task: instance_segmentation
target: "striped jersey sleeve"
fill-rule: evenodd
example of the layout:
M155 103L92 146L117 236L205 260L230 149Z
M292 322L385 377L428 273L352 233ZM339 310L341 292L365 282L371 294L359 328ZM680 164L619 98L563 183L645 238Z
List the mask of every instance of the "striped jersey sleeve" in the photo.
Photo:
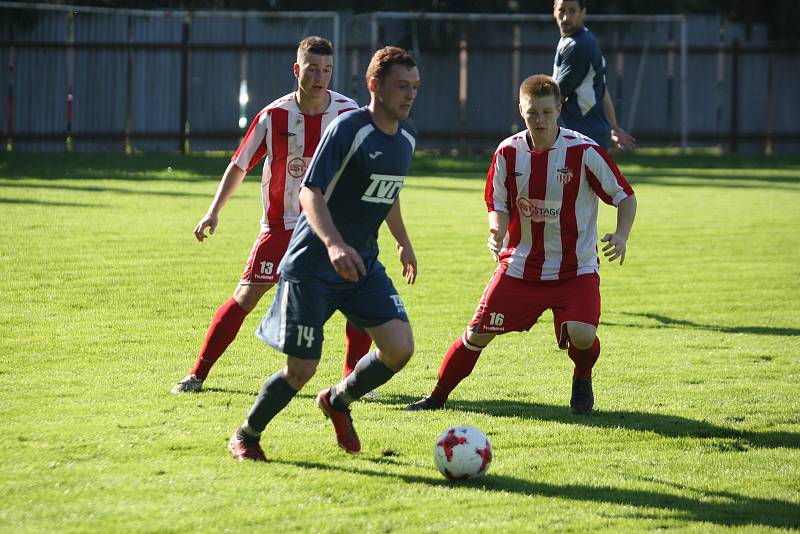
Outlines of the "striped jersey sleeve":
M248 172L260 162L268 154L267 139L267 135L270 129L270 116L269 109L265 108L259 112L253 120L248 130L234 155L231 160L238 167L244 171Z
M517 137L512 137L510 141L508 140L499 146L494 155L489 169L487 175L485 189L485 200L488 211L510 212L515 199L511 197L511 191L509 191L509 177L513 176L516 157L516 150L512 143Z
M601 148L597 146L592 146L585 151L584 160L587 181L596 195L606 204L618 206L621 201L634 194L632 188L609 155Z

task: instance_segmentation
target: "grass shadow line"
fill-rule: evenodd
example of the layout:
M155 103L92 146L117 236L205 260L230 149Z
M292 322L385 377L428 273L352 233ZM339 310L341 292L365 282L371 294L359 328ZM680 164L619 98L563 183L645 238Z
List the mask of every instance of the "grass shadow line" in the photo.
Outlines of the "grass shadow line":
M465 483L452 483L441 478L390 472L383 470L365 468L358 465L343 466L314 462L270 459L271 463L325 471L338 470L344 473L374 477L395 478L407 483L421 484L440 487L444 486L471 487L481 491L498 491L516 494L541 496L579 501L597 502L639 508L657 509L674 513L690 521L711 523L722 526L734 526L757 525L782 528L796 528L800 523L800 505L789 501L752 497L730 492L715 492L699 491L702 496L695 498L644 489L626 489L607 486L594 486L578 484L555 484L490 473L483 478ZM641 512L637 517L656 517Z
M609 429L625 429L644 432L650 432L669 438L715 438L735 441L732 445L721 447L726 451L742 451L751 448L781 448L800 449L800 434L791 432L764 432L740 430L680 416L621 410L597 410L590 416L576 416L571 414L567 406L553 405L507 400L449 400L445 409L477 413L497 417L509 417ZM388 395L372 402L406 405L419 399L417 397Z
M782 327L752 326L724 326L699 323L687 320L674 318L659 314L646 312L642 313L626 312L618 312L622 315L650 319L660 323L657 325L648 325L616 323L603 321L602 324L610 326L621 326L643 328L678 328L682 327L726 333L737 334L749 334L779 336L800 336L800 328Z

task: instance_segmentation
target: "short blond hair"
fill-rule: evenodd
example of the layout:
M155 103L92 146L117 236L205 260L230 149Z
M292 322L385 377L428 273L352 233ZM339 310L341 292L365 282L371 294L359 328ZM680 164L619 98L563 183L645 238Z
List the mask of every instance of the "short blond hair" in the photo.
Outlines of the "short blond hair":
M561 94L559 86L555 79L547 75L541 74L537 74L529 77L524 80L520 86L519 95L521 101L523 97L530 99L537 97L554 96L556 101L560 102Z

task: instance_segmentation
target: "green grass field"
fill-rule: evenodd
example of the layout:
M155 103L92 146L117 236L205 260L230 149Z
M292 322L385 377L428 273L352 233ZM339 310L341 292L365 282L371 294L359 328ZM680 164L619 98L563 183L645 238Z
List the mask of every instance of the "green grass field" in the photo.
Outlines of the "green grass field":
M245 416L262 381L283 364L283 358L252 335L272 295L247 319L241 334L214 369L201 395L172 396L168 389L189 370L214 310L232 293L255 235L261 205L256 171L224 210L216 235L199 245L191 231L206 209L227 160L224 156L23 155L0 154L0 477L0 531L5 532L379 532L638 531L668 529L688 531L776 531L800 526L800 158L749 159L717 156L666 157L648 153L621 158L622 168L638 193L639 211L625 266L602 265L603 314L599 333L604 349L595 371L596 415L584 419L568 414L571 362L555 345L549 313L530 332L505 335L484 352L474 373L453 393L447 411L408 414L399 408L431 391L442 355L467 323L494 265L484 245L487 219L482 196L486 157L416 159L402 194L405 218L420 262L418 284L401 289L415 332L417 351L407 368L381 389L382 398L358 403L352 412L364 446L362 454L352 458L336 448L332 429L313 404L315 393L338 378L342 368L343 319L337 314L326 329L326 345L318 374L267 430L262 441L271 464L235 463L228 455L225 441ZM487 477L472 483L450 484L435 471L431 452L438 433L451 424L473 424L488 434L496 457ZM400 287L399 264L383 231L384 262ZM613 231L614 209L601 206L600 232Z

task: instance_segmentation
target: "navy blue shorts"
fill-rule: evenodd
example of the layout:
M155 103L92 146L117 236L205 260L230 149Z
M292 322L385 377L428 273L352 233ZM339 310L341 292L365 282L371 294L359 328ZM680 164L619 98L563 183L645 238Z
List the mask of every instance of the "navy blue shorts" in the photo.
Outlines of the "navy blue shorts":
M362 329L381 325L393 319L408 320L403 303L382 265L376 261L371 270L356 283L342 283L332 284L317 280L299 280L281 276L272 304L257 329L256 336L270 346L290 356L308 359L321 359L324 325L336 310L340 310L352 324Z

